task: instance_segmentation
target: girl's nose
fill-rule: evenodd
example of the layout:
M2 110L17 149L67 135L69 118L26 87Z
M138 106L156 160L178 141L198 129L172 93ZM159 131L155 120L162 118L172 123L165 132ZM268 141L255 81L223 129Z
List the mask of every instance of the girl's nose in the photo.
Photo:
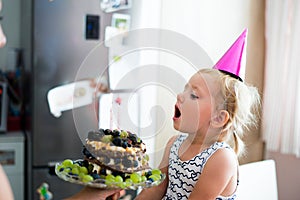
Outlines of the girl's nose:
M182 102L184 101L184 97L182 93L179 93L177 96L177 101Z

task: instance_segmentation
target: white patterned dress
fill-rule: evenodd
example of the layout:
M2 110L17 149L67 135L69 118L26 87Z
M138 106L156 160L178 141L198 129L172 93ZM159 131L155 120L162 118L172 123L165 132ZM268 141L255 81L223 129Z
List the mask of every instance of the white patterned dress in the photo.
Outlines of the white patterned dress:
M193 190L195 185L198 180L207 161L213 153L215 153L218 149L223 148L231 148L229 145L223 142L217 142L213 144L208 148L197 155L192 159L187 161L181 161L178 154L179 149L183 141L186 139L187 135L180 135L175 141L171 148L170 152L168 172L169 180L167 191L163 199L166 200L174 200L181 199L179 200L187 199ZM217 196L216 200L236 200L236 193L235 193L228 197Z

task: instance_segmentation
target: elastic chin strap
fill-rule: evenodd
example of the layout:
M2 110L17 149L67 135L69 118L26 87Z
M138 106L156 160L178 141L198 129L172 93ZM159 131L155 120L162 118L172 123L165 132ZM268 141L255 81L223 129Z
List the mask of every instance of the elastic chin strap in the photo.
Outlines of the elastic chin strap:
M223 70L218 70L221 71L223 73L228 75L234 78L239 80L239 81L243 82L243 80L238 76L234 74Z

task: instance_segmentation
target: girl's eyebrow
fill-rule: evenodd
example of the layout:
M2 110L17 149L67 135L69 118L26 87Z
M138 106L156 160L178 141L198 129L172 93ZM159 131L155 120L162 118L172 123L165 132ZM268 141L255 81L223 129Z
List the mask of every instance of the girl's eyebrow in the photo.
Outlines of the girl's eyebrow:
M194 90L196 89L196 91L198 87L196 87L188 83L187 83L184 88L184 90L190 89L190 88Z
M185 84L184 89L185 90L189 88L189 84L187 84L189 83Z
M187 83L184 88L185 90L189 88L191 88L201 94L202 92L203 94L203 90L199 87L195 85L190 85L192 84Z
M200 93L202 93L202 91L200 87L193 85L192 84L192 89L198 91Z
M194 90L201 91L200 88L194 85L192 85L188 83L186 84L185 85L184 89L187 90L185 89L192 88Z

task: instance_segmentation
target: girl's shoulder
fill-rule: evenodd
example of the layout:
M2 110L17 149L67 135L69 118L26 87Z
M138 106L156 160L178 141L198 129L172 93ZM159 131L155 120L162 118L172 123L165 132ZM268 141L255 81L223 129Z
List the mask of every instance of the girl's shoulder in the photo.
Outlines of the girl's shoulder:
M236 169L238 165L238 160L237 156L231 147L225 143L225 145L218 148L210 157L207 162L206 167L209 168L209 166L222 166L222 170L234 172ZM220 170L220 168L216 168L215 170Z
M238 161L237 156L234 151L227 143L221 142L217 142L213 144L200 155L204 156L206 161L203 165L203 166L202 170L207 169L205 170L210 169L219 171L220 169L221 168L215 168L215 166L222 166L221 170L229 171L227 170L231 171L231 169L235 169L238 164Z
M233 149L227 143L223 142L217 142L211 146L215 149L215 151L212 155L212 157L216 158L219 162L221 162L225 160L229 160L230 162L234 160L236 161L237 160L237 156Z

